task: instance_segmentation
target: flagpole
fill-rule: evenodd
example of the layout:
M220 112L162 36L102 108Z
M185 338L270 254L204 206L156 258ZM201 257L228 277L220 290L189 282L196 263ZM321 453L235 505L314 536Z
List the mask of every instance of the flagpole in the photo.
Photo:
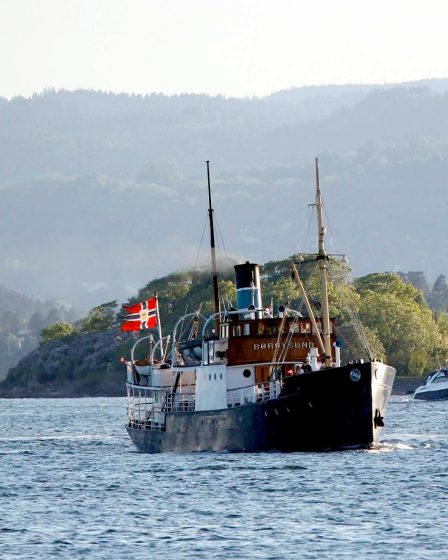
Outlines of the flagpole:
M164 355L162 339L162 329L161 325L159 309L158 300L158 295L157 291L155 291L156 305L156 313L158 330L160 343L160 359L162 360Z

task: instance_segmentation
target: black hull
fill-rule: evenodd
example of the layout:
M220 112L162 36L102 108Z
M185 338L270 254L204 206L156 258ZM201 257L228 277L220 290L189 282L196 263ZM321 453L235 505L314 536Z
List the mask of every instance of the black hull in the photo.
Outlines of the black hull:
M286 378L283 389L279 397L263 403L252 404L215 411L166 414L166 422L164 431L151 431L132 426L126 427L131 439L139 451L148 453L167 452L213 451L246 452L275 450L284 452L322 450L334 450L352 448L368 448L377 443L395 373L392 368L387 368L381 379L376 379L375 364L366 363L335 368ZM349 373L355 368L362 374L359 380L352 380Z
M420 393L415 393L413 398L416 400L433 401L448 400L448 389L443 389L441 390L427 391Z

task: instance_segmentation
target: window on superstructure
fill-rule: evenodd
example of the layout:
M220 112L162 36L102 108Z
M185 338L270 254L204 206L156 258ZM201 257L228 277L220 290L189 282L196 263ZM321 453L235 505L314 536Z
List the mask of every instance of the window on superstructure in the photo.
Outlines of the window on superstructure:
M209 350L208 347L208 342L205 342L203 346L203 361L204 365L208 365L209 362L208 357Z
M234 325L232 329L232 335L235 337L237 337L241 336L241 325Z

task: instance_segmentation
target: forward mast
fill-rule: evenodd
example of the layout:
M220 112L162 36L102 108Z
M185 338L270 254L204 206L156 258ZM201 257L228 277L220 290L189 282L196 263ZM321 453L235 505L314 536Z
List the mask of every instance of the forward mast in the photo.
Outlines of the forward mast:
M325 237L326 229L323 222L323 201L320 189L319 166L317 157L316 159L316 204L318 223L318 252L317 259L320 272L320 277L322 302L322 317L325 355L324 356L324 367L330 367L332 362L331 349L331 333L329 309L327 267L328 269L328 256L325 250Z

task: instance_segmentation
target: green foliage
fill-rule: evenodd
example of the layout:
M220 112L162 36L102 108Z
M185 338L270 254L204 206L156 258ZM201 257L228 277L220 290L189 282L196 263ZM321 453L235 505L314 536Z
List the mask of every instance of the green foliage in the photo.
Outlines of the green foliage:
M157 292L162 326L164 335L170 333L178 319L185 314L199 311L205 316L212 314L214 310L213 293L211 272L203 270L176 272L166 277L151 281L140 291L136 299L131 300L132 303L150 298ZM219 274L219 286L224 290L219 294L226 304L228 300L235 302L235 290L232 271L224 271Z
M347 315L347 306L349 305L357 310L359 303L359 296L354 288L350 283L350 269L345 262L335 259L330 259L328 263L328 291L330 307L330 315L342 321L348 320ZM320 275L316 266L313 273L310 277L306 289L307 293L314 299L319 301L321 297Z
M342 351L343 360L358 357L369 358L365 346L362 342L358 326L353 323L353 316L359 316L362 326L362 336L366 340L372 356L386 361L398 369L401 374L420 375L448 360L448 314L441 312L433 315L426 302L423 292L410 283L409 279L393 273L374 273L358 279L351 283L349 277L350 270L346 263L331 258L328 264L330 315L337 319L337 334L344 344ZM300 295L295 284L286 276L288 265L294 258L288 260L269 263L264 268L267 287L263 291L281 303L291 302L294 306L298 304ZM307 263L307 257L304 264L299 265L299 272L311 301L320 299L320 281L318 268ZM410 273L412 280L419 283L420 288L425 288L424 275ZM438 293L444 294L444 278L440 278L436 286Z
M268 302L272 299L275 309L279 305L287 305L296 307L300 299L300 292L297 283L290 278L281 278L275 283L270 285L268 289L266 290L265 295L266 302Z
M0 380L7 374L8 370L16 365L21 358L38 346L41 330L51 324L64 322L71 323L77 316L76 310L66 308L54 300L50 300L43 302L8 289L1 285L0 287Z
M408 282L413 285L416 289L420 290L426 297L430 291L424 272L420 271L410 271L405 274L400 272L399 275L403 280Z
M42 330L41 335L41 342L44 343L52 341L63 338L70 335L75 334L76 330L72 325L64 322L63 322L50 325Z
M337 325L337 337L343 344L341 351L341 358L343 362L356 358L360 358L368 360L372 357L386 361L386 353L383 345L376 333L364 324L362 327L362 331L371 353L370 357L366 348L357 330L349 320Z
M355 281L355 286L360 296L360 303L359 312L362 322L375 332L384 347L388 361L393 365L403 374L423 374L437 358L441 354L448 354L448 348L446 340L425 301L421 292L409 284L403 282L397 274L391 273L379 273L366 276Z
M91 309L88 315L81 323L81 332L86 333L101 332L109 330L117 326L117 318L115 312L117 305L117 301L113 299L113 301L102 304Z
M330 313L337 321L337 335L343 342L342 357L346 359L369 357L357 325L353 321L353 317L359 316L362 324L362 337L366 340L372 356L386 361L398 369L401 374L422 374L448 356L448 315L439 312L436 318L426 303L423 293L407 280L394 273L383 273L371 274L350 282L350 268L345 262L330 258L328 265ZM213 299L210 273L206 271L191 271L178 273L150 282L139 294L139 298L151 297L158 290L163 329L165 333L170 332L178 318L185 313L200 309L204 316L213 313ZM281 304L288 304L305 312L299 287L291 277L291 264L298 261L298 257L294 255L287 259L270 262L262 267L262 289L264 305L268 306L272 298L275 308ZM318 268L306 256L299 266L299 272L309 297L316 305L315 313L319 317L320 277ZM235 302L235 288L231 271L221 275L219 282L222 300Z
M236 299L236 289L235 284L232 280L228 280L221 277L218 282L218 288L220 296L222 301L224 301L226 305L230 304L231 305L235 305Z
M370 348L372 357L380 358L398 369L400 374L422 374L445 363L448 356L448 314L444 311L432 311L425 301L422 291L413 286L407 277L391 273L370 274L352 282L347 264L331 258L328 263L329 289L332 316L336 319L337 337L343 342L342 359L369 358L354 319L359 316L363 325L362 333ZM118 302L112 301L93 308L80 324L80 331L77 337L69 337L78 331L66 322L59 322L43 329L40 348L27 356L10 373L2 386L11 389L21 387L30 394L37 386L48 386L68 384L76 394L93 394L97 391L108 391L112 394L119 394L124 373L120 361L120 356L127 356L130 348L141 333L120 334L116 330L118 317L115 313ZM211 275L207 270L178 272L149 282L130 303L147 299L158 293L163 335L172 333L174 325L183 314L200 310L205 317L214 312ZM272 297L275 306L287 303L305 313L302 303L302 296L295 281L291 277L291 263L299 261L296 255L287 259L268 263L262 267L262 290L264 306L268 306ZM299 271L308 295L315 304L315 314L320 315L319 269L310 262L300 262ZM221 302L235 305L236 299L233 270L220 272L219 279ZM32 321L37 325L43 320L37 314ZM421 276L417 275L414 279L423 285ZM348 303L351 307L351 313L346 312ZM184 324L184 331L190 327Z
M116 349L120 347L123 337L119 332L111 330L100 333L91 333L83 334L79 333L75 336L65 336L49 341L22 358L19 364L10 370L7 377L0 385L0 392L6 390L12 396L73 396L96 395L121 395L125 394L124 383L125 369L116 354Z
M434 311L433 313L433 317L435 321L437 324L439 330L444 337L448 337L448 313L445 311Z
M395 296L408 301L413 301L419 305L426 305L423 296L422 292L410 284L403 282L399 275L391 272L370 274L355 280L355 288L362 298L367 293L373 291L380 295L385 295L393 293Z

